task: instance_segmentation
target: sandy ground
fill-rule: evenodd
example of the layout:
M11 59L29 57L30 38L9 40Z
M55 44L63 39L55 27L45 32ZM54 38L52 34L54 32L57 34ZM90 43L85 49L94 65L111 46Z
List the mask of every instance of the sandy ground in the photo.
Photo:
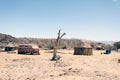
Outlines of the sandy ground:
M62 58L58 61L50 61L50 60L52 57L52 51L48 50L40 50L41 55L19 55L16 53L14 53L0 52L0 80L120 80L120 63L118 63L118 59L120 59L120 53L119 53L112 51L112 53L108 55L105 54L101 55L102 54L100 53L104 51L96 51L94 49L93 54L95 55L89 56L73 55L74 50L59 50L58 56L59 54L61 57Z

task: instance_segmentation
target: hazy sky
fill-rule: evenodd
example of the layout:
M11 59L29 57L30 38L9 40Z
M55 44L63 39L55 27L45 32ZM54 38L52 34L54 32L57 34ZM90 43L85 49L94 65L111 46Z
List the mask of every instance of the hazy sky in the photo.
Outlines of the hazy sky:
M92 40L101 41L107 40L111 41L112 40L116 41L120 40L120 0L0 0L0 33L1 33L9 34L16 37L29 37L48 38L55 38L57 37L57 33L60 28L62 29L62 32L66 32L68 34L63 38L75 38Z

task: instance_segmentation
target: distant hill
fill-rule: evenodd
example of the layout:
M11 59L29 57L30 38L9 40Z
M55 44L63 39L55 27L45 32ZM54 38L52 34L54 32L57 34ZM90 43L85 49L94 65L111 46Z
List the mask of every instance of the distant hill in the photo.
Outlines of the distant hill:
M0 33L0 43L8 44L9 43L17 43L17 39L14 37L10 35Z
M42 48L52 48L54 43L55 39L49 39L35 38L29 38L25 37L21 38L16 38L10 35L0 33L0 45L4 45L2 46L9 44L9 43L16 44L35 44ZM93 46L95 46L99 43L101 43L105 45L109 45L108 44L110 45L114 43L115 42L108 42L110 41L106 42L108 41L99 42L87 40L73 39L62 39L60 43L60 47L75 48L73 47L82 41L88 42L89 43Z
M112 45L116 42L114 41L101 41L101 43Z

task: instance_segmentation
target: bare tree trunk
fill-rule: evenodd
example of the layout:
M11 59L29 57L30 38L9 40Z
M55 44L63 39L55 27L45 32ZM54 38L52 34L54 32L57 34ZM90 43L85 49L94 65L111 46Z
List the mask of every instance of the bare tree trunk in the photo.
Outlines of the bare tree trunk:
M57 51L59 44L60 41L63 36L67 34L65 33L64 32L61 36L60 30L61 32L61 28L58 33L58 36L55 42L54 47L53 57L52 60L58 60L60 58L58 57L57 56Z

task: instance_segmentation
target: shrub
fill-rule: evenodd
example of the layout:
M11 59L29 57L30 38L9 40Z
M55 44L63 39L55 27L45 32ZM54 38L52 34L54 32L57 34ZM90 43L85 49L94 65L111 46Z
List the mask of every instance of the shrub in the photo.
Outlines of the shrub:
M39 48L42 48L42 45L38 45Z
M46 48L50 49L54 49L54 46L51 44L50 44L46 46L48 47Z
M65 46L63 46L62 49L67 49L67 47Z

